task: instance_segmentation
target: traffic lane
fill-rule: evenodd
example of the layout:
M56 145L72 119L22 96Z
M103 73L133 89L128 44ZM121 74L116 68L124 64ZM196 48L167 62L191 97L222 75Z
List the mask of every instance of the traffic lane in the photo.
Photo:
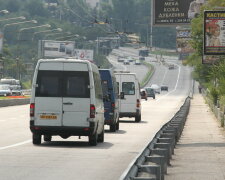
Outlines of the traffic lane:
M143 149L146 145L154 136L159 129L174 115L181 105L184 98L183 96L177 96L175 99L168 96L159 101L152 100L142 101L142 121L139 123L135 123L133 118L123 118L120 124L120 130L116 133L105 133L105 143L100 143L95 147L88 146L87 137L84 137L80 140L74 137L64 140L59 137L54 137L52 142L43 144L39 146L34 146L30 143L19 146L6 149L0 151L1 168L0 169L1 179L5 179L9 180L14 179L38 179L78 179L107 179L111 180L118 179L127 167L132 161ZM15 131L14 136L18 135ZM23 129L28 128L26 125ZM32 134L29 132L30 138Z
M140 83L143 80L148 71L148 68L144 65L137 65L133 64L136 62L131 62L130 65L125 65L121 62L117 62L117 58L114 56L109 56L108 59L109 59L111 64L115 67L114 70L117 71L122 71L120 70L124 71L135 72Z
M22 105L18 106L1 107L0 110L1 117L0 118L0 148L3 147L30 140L29 125L29 105Z

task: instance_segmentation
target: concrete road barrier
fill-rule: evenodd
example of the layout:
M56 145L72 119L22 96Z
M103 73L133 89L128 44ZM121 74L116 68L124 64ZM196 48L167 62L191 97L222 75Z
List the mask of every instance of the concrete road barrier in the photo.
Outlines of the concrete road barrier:
M170 165L170 160L174 153L174 149L180 137L184 127L186 121L190 106L190 97L187 97L184 103L174 117L160 129L153 139L147 146L141 154L134 160L134 164L121 176L120 180L164 180L164 176L167 172L167 165Z

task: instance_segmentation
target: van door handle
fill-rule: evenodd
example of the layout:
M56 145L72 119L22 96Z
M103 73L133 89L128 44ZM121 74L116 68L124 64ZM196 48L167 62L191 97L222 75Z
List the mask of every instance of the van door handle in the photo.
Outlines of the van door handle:
M67 102L62 104L66 105L73 105L73 103L69 102Z

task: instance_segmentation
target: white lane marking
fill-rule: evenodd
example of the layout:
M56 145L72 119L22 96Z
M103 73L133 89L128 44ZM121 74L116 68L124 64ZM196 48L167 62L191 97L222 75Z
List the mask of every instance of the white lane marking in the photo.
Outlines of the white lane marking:
M31 142L31 140L26 140L28 141L24 141L19 143L13 144L8 146L0 147L0 150L3 150L8 149L14 147L20 146Z
M166 75L168 71L168 69L165 70L167 71L165 71L163 79L162 78L161 85L162 85L165 79Z
M0 120L0 122L5 122L7 120Z
M179 65L177 65L179 68L179 70L176 83L175 88L171 91L157 99L155 100L158 101L163 98L167 96L173 92L176 91L178 84L178 82L180 78L180 69L181 69Z

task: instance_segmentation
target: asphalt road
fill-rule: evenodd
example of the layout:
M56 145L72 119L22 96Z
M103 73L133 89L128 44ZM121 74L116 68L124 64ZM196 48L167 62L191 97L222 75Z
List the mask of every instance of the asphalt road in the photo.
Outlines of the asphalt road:
M29 129L29 106L27 105L0 108L0 170L1 180L47 180L60 180L64 179L68 180L72 179L87 180L116 180L121 176L133 160L151 140L160 127L172 118L184 101L188 94L191 85L190 70L188 67L184 67L176 60L171 59L167 62L176 64L176 68L168 71L168 67L160 63L153 63L157 69L150 83L165 84L169 85L169 92L163 92L157 96L155 100L149 98L148 101L142 100L142 121L139 123L135 123L133 118L122 118L120 122L120 131L113 133L109 131L109 127L105 126L106 131L104 143L100 143L95 147L89 146L87 137L81 137L81 140L76 137L71 137L65 140L59 137L54 137L51 143L44 142L38 146L34 146L31 141L31 133ZM142 66L129 65L128 71L131 67L140 77L146 72ZM135 54L137 50L130 50L130 54ZM123 65L117 64L118 67L124 68ZM153 61L150 57L147 61Z

